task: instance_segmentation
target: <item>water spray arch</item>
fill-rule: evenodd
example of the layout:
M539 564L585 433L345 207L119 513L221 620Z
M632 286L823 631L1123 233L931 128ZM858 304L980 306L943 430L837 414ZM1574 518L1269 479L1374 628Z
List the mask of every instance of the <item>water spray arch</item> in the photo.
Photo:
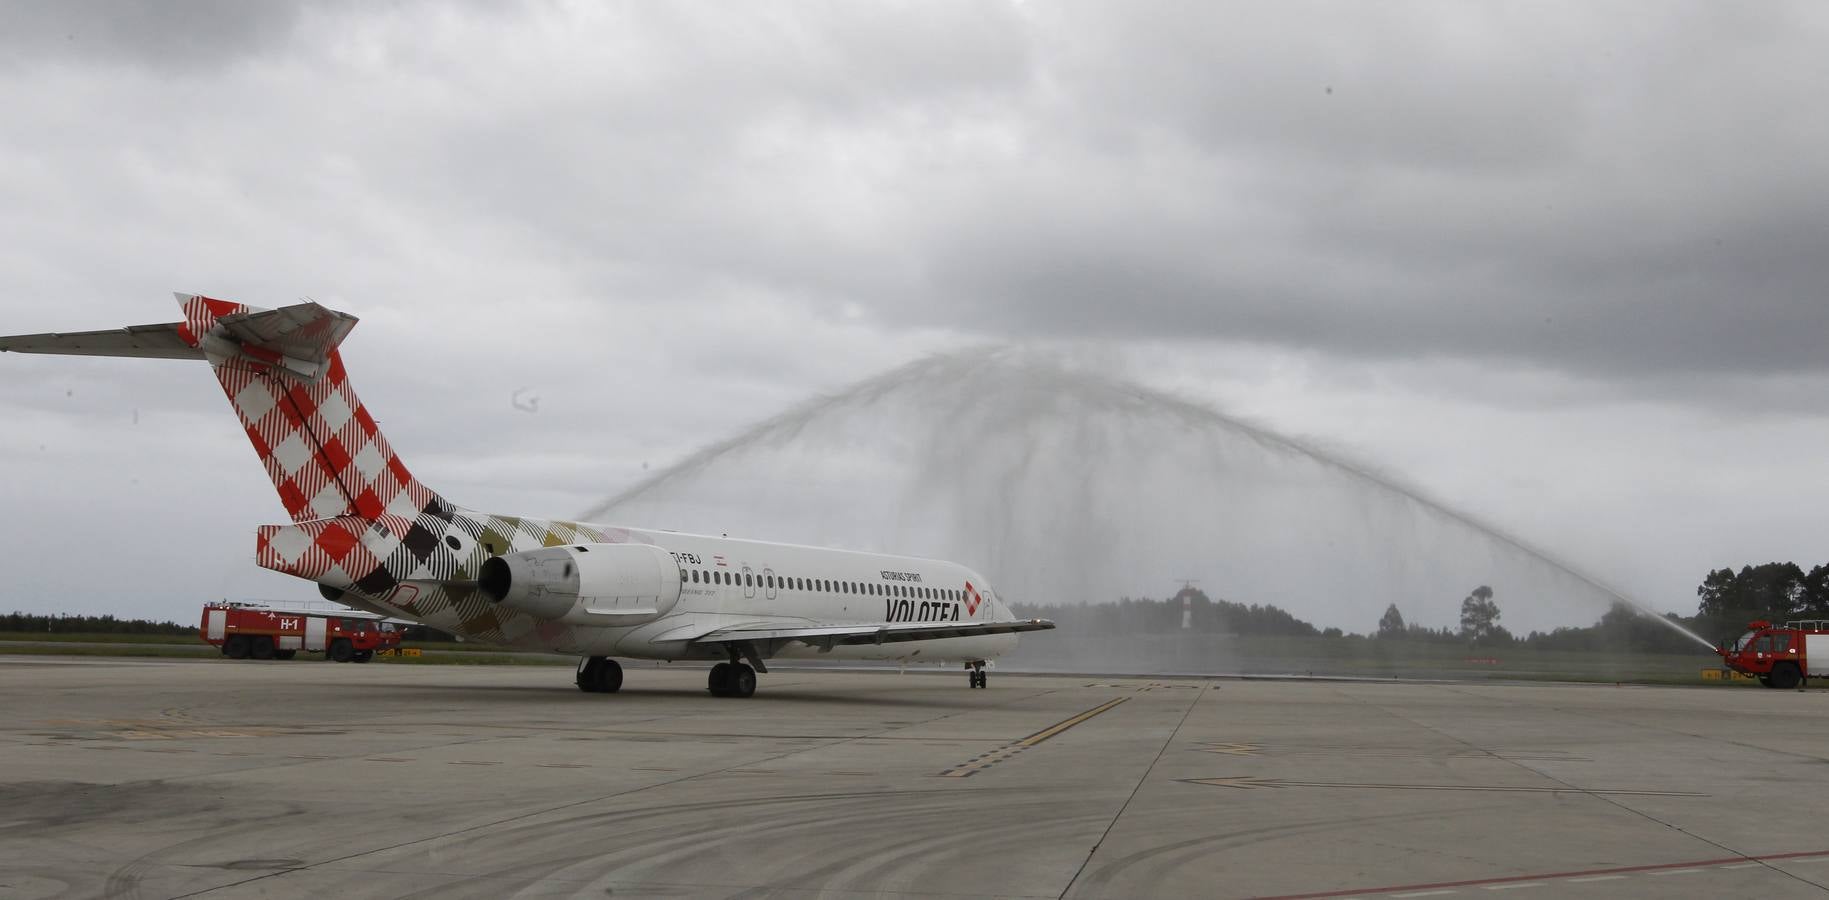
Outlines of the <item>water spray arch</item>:
M1493 583L1509 623L1524 629L1590 623L1610 604L1623 604L1667 622L1630 597L1525 540L1383 472L1215 409L1115 376L1057 353L1007 347L974 349L923 358L808 402L717 441L613 495L583 513L586 521L663 522L666 527L947 556L978 565L1015 601L1091 602L1162 593L1168 575L1200 570L1215 595L1238 601L1274 603L1321 625L1369 632L1387 603L1396 603L1413 622L1451 626L1461 598L1477 584Z

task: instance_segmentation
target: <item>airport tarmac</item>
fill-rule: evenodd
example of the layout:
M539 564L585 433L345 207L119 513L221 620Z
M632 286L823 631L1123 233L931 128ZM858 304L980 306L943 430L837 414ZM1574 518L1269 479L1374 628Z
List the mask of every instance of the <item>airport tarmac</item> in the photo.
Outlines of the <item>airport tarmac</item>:
M556 669L0 656L0 898L355 897L1420 897L1821 897L1829 870L1829 692L1603 686L1236 681L992 674L989 690L968 690L964 674L776 671L750 700L708 697L702 668L630 665L622 694L583 695Z

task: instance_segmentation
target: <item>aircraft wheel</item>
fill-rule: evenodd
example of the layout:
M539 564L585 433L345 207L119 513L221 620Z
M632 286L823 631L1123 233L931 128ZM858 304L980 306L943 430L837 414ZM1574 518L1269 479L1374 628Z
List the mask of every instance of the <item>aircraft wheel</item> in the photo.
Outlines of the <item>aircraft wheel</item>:
M730 674L728 695L733 697L746 698L753 696L756 690L757 682L756 674L753 668L746 664L733 664Z
M585 657L580 659L574 683L581 692L596 692L597 671L601 667L602 657Z
M340 663L348 662L352 660L355 654L353 647L349 640L345 638L338 638L331 645L326 656L331 660Z
M248 636L243 635L236 635L227 639L224 645L223 654L234 659L243 659L247 657L250 651Z
M623 670L619 663L611 659L604 658L598 674L596 691L606 693L614 693L619 692L623 682Z
M622 668L619 663L604 657L588 657L581 661L577 676L577 686L581 691L600 693L613 693L619 691L623 680Z
M713 666L708 675L708 691L715 696L725 696L730 693L732 678L732 665L727 662L722 662Z
M275 646L271 637L263 636L252 637L249 647L248 655L257 660L271 660L275 654Z

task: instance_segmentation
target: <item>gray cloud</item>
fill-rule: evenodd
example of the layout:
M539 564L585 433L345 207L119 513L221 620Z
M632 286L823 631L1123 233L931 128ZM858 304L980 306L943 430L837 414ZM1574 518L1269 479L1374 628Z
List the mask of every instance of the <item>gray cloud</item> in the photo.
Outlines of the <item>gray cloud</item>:
M292 3L238 2L234 0L176 0L152 4L103 0L70 0L52 3L15 3L0 7L0 60L31 63L50 61L140 65L177 69L210 68L282 45L291 34L301 14L301 7Z

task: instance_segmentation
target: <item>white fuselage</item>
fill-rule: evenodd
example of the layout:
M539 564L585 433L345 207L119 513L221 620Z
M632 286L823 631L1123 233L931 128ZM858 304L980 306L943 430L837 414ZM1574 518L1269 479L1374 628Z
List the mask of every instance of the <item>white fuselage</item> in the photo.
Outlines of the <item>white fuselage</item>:
M572 623L559 626L518 615L490 616L487 628L478 628L465 603L441 602L444 587L435 582L408 582L384 597L357 595L378 612L416 620L469 638L580 655L670 660L723 658L719 649L692 645L691 640L715 629L761 622L814 627L868 623L932 622L986 623L1015 621L1015 616L978 573L963 565L939 560L680 533L566 523L585 542L587 533L610 541L648 544L669 552L680 571L680 599L662 617L640 624L603 627ZM822 649L802 643L782 644L775 656L851 660L948 661L989 660L1016 647L1017 634L995 634L881 644L843 645ZM508 546L464 546L458 556L519 552L553 544L535 536L553 524L520 518ZM465 510L458 515L487 519Z

